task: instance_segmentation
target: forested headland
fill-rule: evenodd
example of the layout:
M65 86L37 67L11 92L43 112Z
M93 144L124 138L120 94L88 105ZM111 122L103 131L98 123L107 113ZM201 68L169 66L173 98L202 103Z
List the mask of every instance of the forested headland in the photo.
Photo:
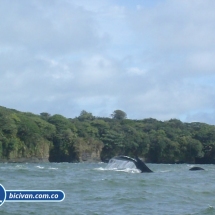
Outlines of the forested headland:
M177 119L171 119L167 121L160 121L151 118L139 120L135 120L127 119L126 113L121 110L116 110L111 114L110 118L99 117L95 116L88 112L83 110L78 117L72 118L67 118L59 114L51 115L45 112L38 115L31 113L18 111L0 106L0 162L33 162L42 161L59 162L106 161L112 157L118 155L138 156L145 159L145 161L155 163L215 163L215 126L198 122L188 123L184 123Z

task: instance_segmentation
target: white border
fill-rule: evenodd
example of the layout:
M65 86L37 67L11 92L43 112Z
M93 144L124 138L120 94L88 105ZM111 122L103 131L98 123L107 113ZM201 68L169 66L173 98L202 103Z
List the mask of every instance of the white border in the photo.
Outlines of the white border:
M60 190L5 190L5 200L3 201L8 202L60 202L64 200L65 199L65 195L64 191ZM20 200L22 199L18 200L6 200L6 192L59 192L63 193L63 199L59 200Z
M0 185L3 189L5 194L5 198L1 201L1 205L0 206L2 206L6 200L6 191L3 185L1 183Z

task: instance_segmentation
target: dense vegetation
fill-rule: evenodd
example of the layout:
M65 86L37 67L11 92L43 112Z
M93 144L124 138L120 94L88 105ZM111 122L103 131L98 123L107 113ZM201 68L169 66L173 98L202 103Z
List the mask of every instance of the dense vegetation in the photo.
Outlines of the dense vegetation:
M182 123L180 120L174 119L162 122L152 118L140 120L136 120L126 119L126 113L120 110L115 110L110 118L96 117L86 111L82 111L79 116L73 119L68 119L63 116L57 114L52 116L46 112L39 115L21 112L3 107L0 107L0 161L13 161L20 158L30 158L35 157L41 159L48 159L53 162L68 162L88 160L90 153L91 158L95 158L101 157L102 160L107 160L116 155L122 154L134 157L135 156L144 157L147 161L159 163L165 163L186 162L193 163L196 159L203 162L214 163L215 153L215 126L197 122L193 123Z

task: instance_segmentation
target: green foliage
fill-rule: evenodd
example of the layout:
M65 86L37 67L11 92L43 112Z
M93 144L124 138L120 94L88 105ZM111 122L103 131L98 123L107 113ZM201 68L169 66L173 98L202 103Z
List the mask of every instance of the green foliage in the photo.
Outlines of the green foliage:
M111 115L113 119L122 120L122 119L126 119L127 118L127 114L123 111L121 110L116 110L111 114L113 115Z
M4 115L0 113L0 128L1 130L4 134L5 135L8 137L10 137L16 135L17 131L16 123L14 119L13 118L8 116L9 115Z
M71 131L72 130L68 128L67 130L63 130L61 133L57 133L54 138L53 141L53 147L52 147L50 152L50 156L49 160L51 161L58 162L71 162L77 160L76 151L75 153L74 146L75 142L77 139L77 135Z
M15 110L7 109L3 107L0 107L0 160L10 159L25 158L35 157L44 158L48 158L49 154L49 148L51 144L50 140L51 140L56 130L54 126L46 122L36 115L31 113L23 113Z
M54 115L48 119L48 122L54 125L55 125L55 126L57 130L57 131L66 130L68 128L72 129L70 130L75 130L75 126L72 124L70 120L61 115L57 114Z
M81 121L92 120L95 118L92 114L93 113L88 113L87 111L83 110L82 110L79 117L77 118Z
M100 153L101 149L102 151L103 143L97 139L87 137L89 138L77 138L74 144L74 150L75 148L76 155L79 161L84 161L88 159L93 159L99 157L97 156L101 154Z
M42 112L41 114L40 112L40 115L42 119L47 121L51 116L52 115L46 112Z
M106 118L96 117L84 110L80 114L80 116L73 119L68 119L62 115L56 114L52 116L45 112L38 115L30 113L25 113L3 107L0 107L0 160L11 160L19 158L28 158L35 157L43 159L44 158L54 162L65 162L84 161L94 157L99 158L101 155L102 160L107 160L116 155L123 154L134 157L135 156L143 157L150 162L164 163L187 162L194 163L196 158L203 158L213 162L215 159L215 126L204 124L206 123L184 123L176 119L172 119L163 122L150 118L142 120L134 120L126 119L126 113L120 110L115 110L112 115L112 118Z

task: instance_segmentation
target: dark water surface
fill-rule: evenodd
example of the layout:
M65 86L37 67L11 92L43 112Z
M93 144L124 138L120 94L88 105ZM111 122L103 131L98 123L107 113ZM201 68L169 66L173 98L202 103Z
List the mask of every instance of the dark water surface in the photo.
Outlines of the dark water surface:
M65 215L69 214L76 215L116 215L121 214L138 215L142 214L151 215L215 215L215 165L199 165L207 171L189 171L190 165L184 164L180 165L152 164L147 164L155 173L137 173L137 171L128 169L124 171L105 170L106 164L86 164L82 163L76 164L67 163L13 164L6 164L2 163L0 166L0 183L8 190L63 190L66 194L64 201L60 202L39 203L29 202L16 203L12 202L5 202L0 208L0 215L33 215L37 214L42 215Z

